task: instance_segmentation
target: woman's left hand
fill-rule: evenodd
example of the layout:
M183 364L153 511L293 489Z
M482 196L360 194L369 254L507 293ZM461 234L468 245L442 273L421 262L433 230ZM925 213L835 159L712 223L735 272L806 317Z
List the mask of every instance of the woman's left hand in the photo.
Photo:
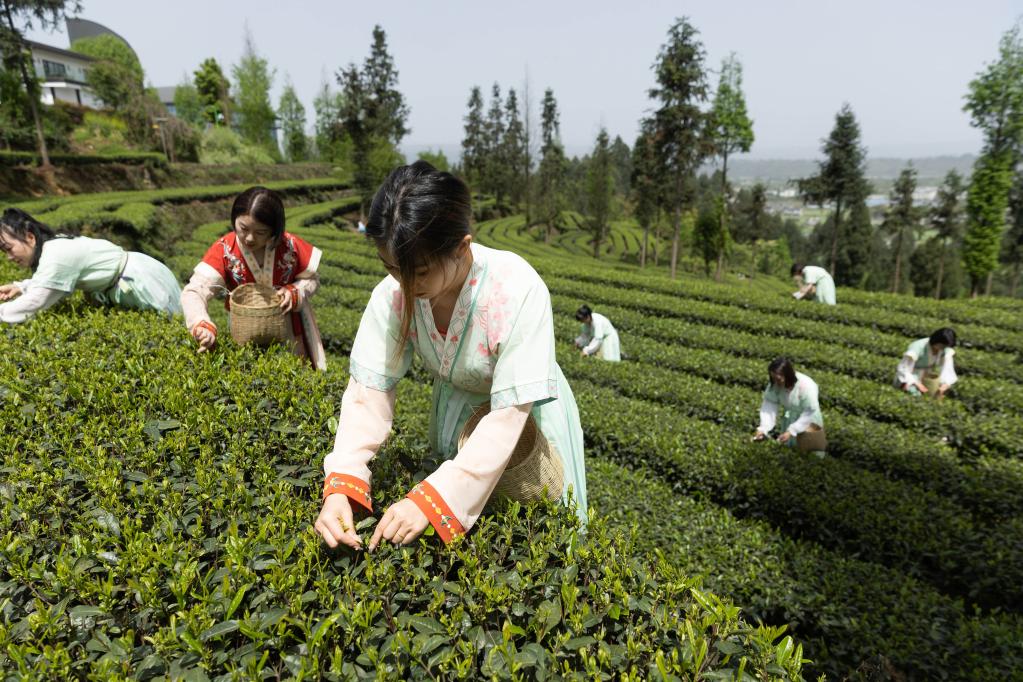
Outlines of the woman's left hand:
M782 444L787 444L793 437L793 435L787 431L778 436L777 441Z
M411 499L404 499L389 507L378 524L369 544L368 548L372 553L381 541L391 541L397 544L408 545L420 536L429 524L427 517Z
M281 297L280 308L282 313L286 313L291 312L297 308L296 291L288 287L281 287L277 290Z

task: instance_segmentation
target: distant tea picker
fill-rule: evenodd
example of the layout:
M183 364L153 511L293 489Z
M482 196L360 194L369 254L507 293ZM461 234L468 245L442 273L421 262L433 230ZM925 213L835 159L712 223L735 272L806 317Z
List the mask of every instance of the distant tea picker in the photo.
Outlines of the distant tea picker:
M575 340L576 347L580 348L584 356L598 355L604 360L618 363L621 359L620 341L617 331L607 317L593 312L589 306L584 304L577 311L575 317L581 324L581 333Z
M10 208L0 216L0 248L12 262L32 271L32 278L0 286L0 301L8 301L0 306L0 321L8 323L22 323L78 290L83 291L92 303L138 310L153 310L171 315L181 312L179 304L180 289L174 275L165 265L145 254L128 251L106 240L58 233L20 209Z
M803 265L797 262L792 265L791 274L800 290L792 294L794 298L802 300L812 296L815 301L829 305L836 305L836 292L833 278L827 270L818 266Z
M956 337L955 331L950 328L940 328L927 337L911 342L897 367L895 385L905 391L913 395L928 395L936 399L943 398L952 385L958 381L953 358L955 353Z

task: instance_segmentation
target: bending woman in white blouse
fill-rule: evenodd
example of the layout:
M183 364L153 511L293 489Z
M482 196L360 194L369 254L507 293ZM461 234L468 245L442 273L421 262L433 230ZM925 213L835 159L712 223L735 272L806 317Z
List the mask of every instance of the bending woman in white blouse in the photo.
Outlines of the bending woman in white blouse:
M5 211L0 219L0 248L12 262L33 271L32 278L0 286L0 301L9 301L0 305L0 322L22 323L78 290L82 290L95 303L140 310L155 310L170 315L181 312L179 303L180 289L172 272L160 262L142 253L124 251L122 247L105 240L57 233L22 210L12 208Z
M343 398L334 450L325 458L324 504L314 526L331 548L341 544L357 549L363 543L354 530L352 504L373 511L370 463L390 431L395 403L395 386L408 370L414 353L435 379L430 422L430 447L447 461L384 513L368 546L372 551L381 540L409 545L431 524L445 543L464 534L475 523L502 476L530 416L560 458L564 475L563 489L547 491L553 497L570 498L583 522L587 514L582 431L574 396L555 358L553 317L548 289L535 271L517 254L474 245L470 228L471 207L469 190L461 180L422 161L395 169L374 197L367 223L367 236L373 240L388 275L374 290L359 327L350 358L351 377ZM460 447L458 436L476 410L487 405L490 410Z
M796 447L800 450L822 455L826 449L826 438L823 426L823 418L819 402L819 392L817 384L810 377L795 371L789 358L779 357L768 366L769 384L764 392L760 412L760 423L753 439L757 441L766 439L778 423L780 434L775 439L780 443Z
M919 339L909 344L897 368L895 386L913 395L928 394L937 399L941 399L958 379L954 366L955 345L957 340L954 330L950 328L941 328L932 333L929 337Z

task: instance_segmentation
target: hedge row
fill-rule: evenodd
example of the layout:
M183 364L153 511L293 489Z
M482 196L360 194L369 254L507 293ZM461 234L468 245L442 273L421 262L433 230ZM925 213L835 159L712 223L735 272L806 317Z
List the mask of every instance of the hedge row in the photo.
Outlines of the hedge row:
M790 539L767 523L737 518L726 510L682 495L644 468L629 469L599 457L590 457L587 464L590 503L604 516L627 528L632 527L638 546L649 552L660 552L687 573L704 576L707 587L733 597L750 616L771 623L789 623L791 633L806 645L806 655L812 661L804 672L826 673L830 679L903 679L973 681L1009 679L1023 669L1023 624L1017 616L975 616L961 601L944 596L922 582L876 564L836 554L810 542ZM895 669L895 676L884 678L878 673Z
M629 390L624 396L602 387L601 376L588 377L577 362L561 361L570 375L581 410L585 409L586 437L605 456L629 463L644 463L682 494L704 495L742 515L768 519L794 537L806 537L841 552L889 566L932 583L941 590L990 608L1023 609L1023 528L1013 519L990 527L975 522L962 508L937 494L860 469L855 464L828 457L822 460L773 444L751 445L748 433L680 414L675 405L662 405L638 398L639 391ZM719 414L727 414L726 397L720 398Z
M167 159L163 154L146 152L134 152L109 155L50 153L49 158L53 165L64 166L87 166L109 164L134 165L144 165L162 168L166 168L168 164ZM40 164L41 158L37 152L15 151L0 151L0 166L34 166Z
M48 316L3 332L10 351L0 363L4 392L0 413L5 425L0 515L0 668L22 678L277 679L287 676L333 679L473 679L481 677L668 679L735 679L745 672L757 679L800 679L801 648L774 628L750 626L740 620L738 609L699 588L667 561L643 557L598 519L580 536L572 513L558 505L509 506L484 519L467 539L449 550L430 535L405 550L383 547L376 553L328 552L309 527L319 505L320 458L332 441L331 426L345 378L342 366L327 374L313 373L286 352L259 353L226 344L212 355L197 355L179 324L153 316L89 311ZM378 500L397 499L413 480L404 462L418 459L427 401L409 396L418 424L399 417L396 436L375 466ZM375 518L360 520L359 532L371 533Z
M892 310L901 313L876 316L878 295L868 296L860 304L850 301L851 305L827 306L810 305L743 286L725 286L701 280L672 280L658 275L612 265L615 282L621 287L746 307L752 309L844 324L866 325L904 334L924 333L917 329L931 329L954 324L967 340L979 345L989 343L1010 351L1017 350L1022 346L1023 321L1014 312L988 309L981 312L971 303L944 302L938 303L923 299L919 307L914 304L922 299L902 299L902 306L913 305L908 308L891 306ZM532 235L517 234L515 230L505 230L499 239L512 250L530 250L530 261L545 274L559 273L573 278L600 283L606 281L605 268L592 262L585 266L547 250L539 250ZM488 232L486 223L478 228L482 236ZM900 297L890 296L898 302ZM850 292L856 300L856 292Z

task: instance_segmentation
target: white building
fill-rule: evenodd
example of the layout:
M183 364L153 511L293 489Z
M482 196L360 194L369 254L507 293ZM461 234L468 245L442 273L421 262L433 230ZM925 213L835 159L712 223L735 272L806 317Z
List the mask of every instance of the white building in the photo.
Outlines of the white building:
M68 50L31 41L27 41L31 51L34 71L41 82L41 99L44 104L51 105L58 101L86 107L98 108L102 105L86 84L86 74L94 58Z

